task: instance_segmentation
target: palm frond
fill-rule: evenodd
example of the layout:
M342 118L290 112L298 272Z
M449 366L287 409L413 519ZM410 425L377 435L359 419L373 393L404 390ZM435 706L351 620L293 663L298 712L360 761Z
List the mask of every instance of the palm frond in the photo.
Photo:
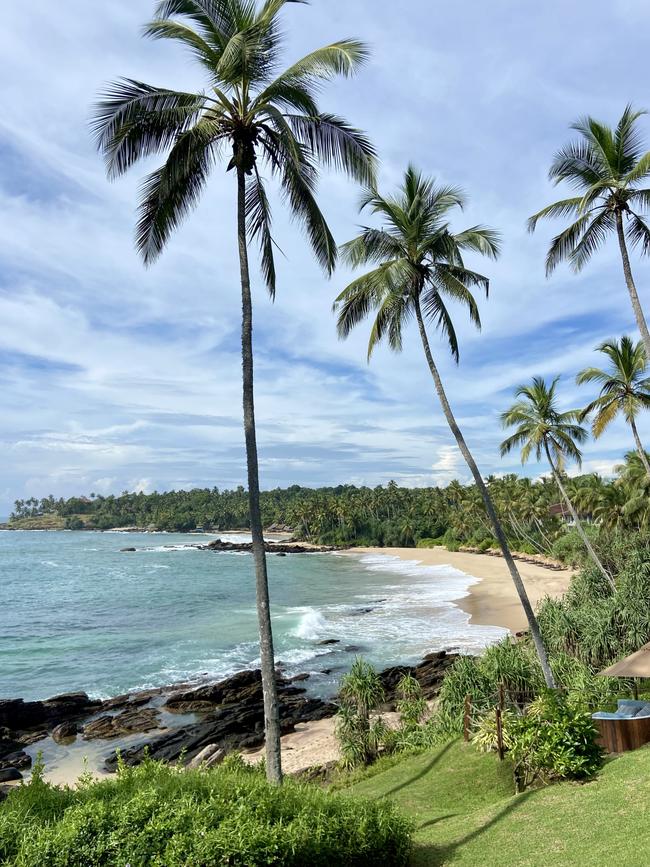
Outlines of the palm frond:
M369 50L363 43L357 40L347 39L322 47L307 55L288 68L276 81L282 81L292 83L310 81L329 80L339 75L347 77L351 76L362 66L366 63L369 57Z
M571 257L581 237L588 227L590 220L590 216L586 215L581 217L553 239L549 248L546 258L546 273L548 277L561 262Z
M577 272L581 270L591 257L605 242L609 233L615 229L615 214L609 210L602 210L589 224L583 231L579 240L574 245L569 257L573 269Z
M245 209L247 228L250 238L258 239L260 247L261 269L268 291L272 299L275 299L276 283L276 275L274 257L274 243L271 231L271 215L270 206L264 185L256 167L253 176L247 180L245 204Z
M326 166L331 166L346 173L350 177L362 184L372 185L375 179L376 163L376 151L367 136L359 130L354 128L341 118L330 114L320 114L312 116L290 114L285 116L296 137L306 144L316 159Z
M579 196L558 201L547 206L528 219L527 226L529 232L533 234L540 219L547 218L556 218L568 216L579 216L583 197Z
M170 234L196 204L203 189L214 160L218 139L214 124L208 121L200 121L197 125L180 136L162 167L149 175L143 182L136 233L136 245L146 264L152 263L160 254Z
M108 175L112 178L124 173L138 160L166 150L181 135L195 123L206 106L206 99L204 95L159 88L131 79L121 79L107 87L102 94L102 99L96 104L91 124L98 150L103 154Z
M343 261L351 267L355 268L365 264L382 262L386 260L403 257L405 253L404 247L400 240L386 231L364 227L361 235L342 245L339 252Z
M549 172L549 179L556 184L566 180L573 188L586 189L608 177L609 173L607 163L594 150L587 141L578 141L569 144L558 151L553 160Z
M626 228L626 234L630 242L633 247L639 247L643 255L650 255L650 229L643 218L633 213L628 213L628 218Z
M471 250L492 259L496 260L500 253L501 234L484 226L476 225L453 236L456 244L460 249Z

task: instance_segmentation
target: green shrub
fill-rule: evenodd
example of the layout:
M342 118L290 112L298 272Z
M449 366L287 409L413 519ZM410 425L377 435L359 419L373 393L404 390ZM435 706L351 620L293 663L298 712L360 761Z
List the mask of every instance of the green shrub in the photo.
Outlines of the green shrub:
M596 742L598 731L589 713L573 705L562 695L553 691L545 691L536 701L531 704L524 715L509 715L507 719L507 730L514 770L517 792L525 789L538 780L545 783L563 779L585 779L594 776L603 764L603 750Z
M92 783L86 782L77 790L56 788L39 780L14 790L0 810L0 863L20 867L113 867L117 865L174 867L232 865L282 865L286 867L346 865L404 865L408 862L410 825L387 801L354 800L286 779L281 788L270 787L258 771L235 766L208 771L186 771L149 761L133 769L122 768L116 779Z
M416 547L419 548L425 548L444 547L444 541L442 536L437 538L423 538L418 541Z
M340 745L342 765L346 768L370 764L376 757L387 733L386 726L381 718L371 721L371 714L384 701L384 691L379 676L371 664L358 657L348 673L341 680L339 692L340 705L337 717L335 733Z

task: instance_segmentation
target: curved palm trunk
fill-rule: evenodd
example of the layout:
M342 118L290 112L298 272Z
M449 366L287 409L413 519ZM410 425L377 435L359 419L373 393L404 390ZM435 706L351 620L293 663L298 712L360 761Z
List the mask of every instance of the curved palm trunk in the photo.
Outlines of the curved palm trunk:
M468 465L481 496L496 537L524 610L543 673L546 684L551 689L555 688L555 683L537 620L521 577L510 551L508 543L485 483L456 421L446 395L443 384L432 356L418 297L415 301L415 310L425 355L444 414L462 455Z
M638 295L636 287L634 282L626 244L623 223L622 212L616 211L616 222L619 245L623 264L623 268L626 282L637 323L645 348L647 357L650 361L650 333Z
M547 443L544 441L544 448L554 479L565 502L573 518L577 530L590 557L601 573L614 591L616 589L615 584L611 576L605 569L597 555L583 527L576 510L574 507L562 482L561 477L552 459Z
M630 423L638 453L648 476L650 479L650 463L648 460L647 454L641 441L634 419L632 417Z
M275 670L266 560L259 497L259 478L254 409L252 329L252 304L247 244L245 208L246 180L244 170L238 166L238 239L241 279L242 301L242 352L244 425L248 476L248 490L253 558L255 567L257 608L259 631L265 726L266 768L268 781L277 784L282 782L279 708Z

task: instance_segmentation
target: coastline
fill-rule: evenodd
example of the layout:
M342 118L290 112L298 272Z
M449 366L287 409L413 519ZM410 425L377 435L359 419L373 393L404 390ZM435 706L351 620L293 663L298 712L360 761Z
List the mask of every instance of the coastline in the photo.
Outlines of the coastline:
M469 615L471 624L485 626L499 626L516 633L527 629L527 623L511 578L504 560L500 557L468 552L451 552L443 548L388 548L371 547L350 549L346 553L360 555L384 555L406 561L416 562L424 566L450 566L476 578L477 582L470 586L466 597L456 600L454 604ZM544 596L560 597L568 588L574 570L552 571L541 565L518 560L517 565L534 609Z

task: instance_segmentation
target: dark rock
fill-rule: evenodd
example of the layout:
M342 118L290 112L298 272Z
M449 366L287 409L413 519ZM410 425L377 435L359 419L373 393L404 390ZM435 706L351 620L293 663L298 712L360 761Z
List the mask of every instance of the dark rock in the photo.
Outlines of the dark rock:
M305 681L310 678L310 673L306 672L304 673L300 673L290 678L290 682L300 682Z
M64 744L69 743L75 740L79 729L78 723L74 722L64 722L55 727L52 731L51 735L53 740L58 744Z
M288 555L284 552L277 552L276 555L278 557L285 557Z
M420 684L424 697L429 700L438 694L442 681L447 670L458 656L444 651L440 651L429 654L419 663L415 666L397 666L388 668L380 673L380 678L384 687L387 703L392 705L397 699L397 686L402 677L407 674L412 675Z
M362 647L358 645L348 645L344 647L344 651L350 653L359 653L363 651Z
M340 550L338 546L307 546L299 544L265 542L265 551L269 553L282 554L323 553ZM252 551L252 543L227 542L217 539L205 545L196 546L201 550L207 550L219 552L248 552Z
M244 670L223 681L173 693L165 702L164 707L167 711L184 713L189 712L203 712L208 711L219 705L246 702L253 698L261 697L261 675L259 670Z
M356 609L349 612L349 616L361 616L372 612L375 609L371 607L364 607Z
M0 769L15 768L23 769L31 767L32 759L23 749L20 748L14 752L3 755L0 759Z
M71 693L53 697L44 701L27 702L22 699L0 700L0 727L5 727L13 731L21 731L47 728L49 729L64 721L77 720L92 713L99 706L101 702L91 700L86 693Z
M326 675L328 675L332 673L332 669L330 668L325 668L327 669L322 669L320 673Z
M326 639L317 642L317 646L329 646L334 645L340 643L340 639Z
M137 549L134 547L127 547L120 549L120 552L136 552Z
M208 685L172 695L165 707L169 710L185 710L198 707L207 714L200 722L163 733L146 742L120 752L123 759L129 765L140 764L147 750L152 758L174 763L183 754L186 761L190 761L210 744L224 750L260 747L264 740L264 718L261 673L256 670L241 672L221 683ZM293 731L298 723L329 717L337 710L332 704L304 696L304 690L278 678L281 729L282 733ZM106 768L114 771L118 757L114 753L106 759Z
M22 779L22 774L17 768L13 767L6 768L0 769L0 783L12 782L13 781L18 781Z
M150 731L159 727L159 712L153 708L145 708L141 709L126 710L116 715L103 715L83 726L83 740L102 739L108 739L137 733Z

